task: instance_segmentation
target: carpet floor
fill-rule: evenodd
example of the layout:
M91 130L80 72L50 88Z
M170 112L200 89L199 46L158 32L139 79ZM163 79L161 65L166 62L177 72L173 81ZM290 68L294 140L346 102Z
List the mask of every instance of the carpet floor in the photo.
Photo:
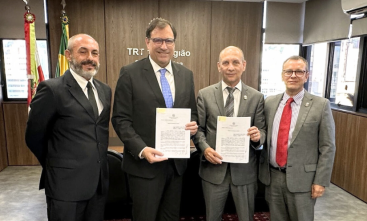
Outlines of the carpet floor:
M270 220L270 216L269 212L256 212L254 215L254 221L268 221ZM194 217L183 217L179 220L182 221L206 221L205 216L198 216ZM224 214L222 218L222 221L238 221L238 216L235 214ZM119 219L117 220L104 220L107 221L131 221L131 219Z

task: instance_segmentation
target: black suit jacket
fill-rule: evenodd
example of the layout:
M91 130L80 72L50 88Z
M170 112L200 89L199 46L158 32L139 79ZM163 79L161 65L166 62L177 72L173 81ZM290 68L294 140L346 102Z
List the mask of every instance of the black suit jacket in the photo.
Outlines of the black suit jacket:
M108 134L111 99L111 89L106 85L94 78L93 82L98 92L98 95L103 104L103 110L97 120L95 120L92 107L79 85L68 69L64 75L58 78L48 80L40 83L37 89L37 93L32 101L26 131L26 142L28 146L38 159L43 168L40 184L40 189L45 188L46 195L57 200L70 201L76 201L87 200L95 194L99 181L102 192L106 194L108 186L108 174L107 155L109 132Z
M145 178L153 178L161 170L165 168L165 162L150 164L146 159L140 159L138 155L145 146L155 148L156 108L165 108L165 102L155 74L149 58L145 58L122 68L120 72L120 76L116 87L113 110L112 123L117 134L124 144L124 159L122 167L129 174ZM191 108L191 121L197 121L197 114L195 96L194 90L193 73L182 65L172 62L175 86L175 99L173 108ZM177 172L181 175L186 170L186 159L174 159Z

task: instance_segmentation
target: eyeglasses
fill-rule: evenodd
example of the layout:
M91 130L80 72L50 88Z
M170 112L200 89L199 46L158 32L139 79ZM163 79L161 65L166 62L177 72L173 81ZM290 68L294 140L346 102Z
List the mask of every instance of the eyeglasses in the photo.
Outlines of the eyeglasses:
M175 40L176 39L169 38L165 39L159 38L150 38L150 40L152 40L155 45L162 45L163 43L164 41L168 47L169 46L170 46L174 44Z
M294 70L296 71L290 70L283 70L284 76L289 77L291 77L293 74L294 72L296 76L299 77L303 77L306 72L306 70Z

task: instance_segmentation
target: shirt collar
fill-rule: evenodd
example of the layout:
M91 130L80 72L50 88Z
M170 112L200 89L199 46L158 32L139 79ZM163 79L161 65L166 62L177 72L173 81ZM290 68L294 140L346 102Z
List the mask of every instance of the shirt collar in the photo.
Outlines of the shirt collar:
M154 71L154 73L156 73L161 69L163 68L161 67L149 56L149 59ZM166 67L163 67L168 71L165 73L169 72L167 73L173 74L171 62L171 59L170 61Z
M242 82L240 79L239 83L234 87L240 91L242 91ZM226 89L228 86L222 79L222 91L226 90Z
M305 92L304 88L303 90L300 91L297 95L293 96L294 102L298 105L300 105L303 99ZM281 102L285 104L286 102L290 97L286 92L285 92L283 96L283 98Z
M86 88L88 81L84 78L78 74L73 70L71 68L69 69L72 75L79 85L83 90ZM93 78L92 76L90 80L89 80L91 83L93 88L95 88L94 84L93 83Z

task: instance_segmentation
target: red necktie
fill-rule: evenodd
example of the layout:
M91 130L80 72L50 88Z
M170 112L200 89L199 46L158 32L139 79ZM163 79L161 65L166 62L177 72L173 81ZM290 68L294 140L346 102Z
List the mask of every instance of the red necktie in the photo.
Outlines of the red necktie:
M276 161L279 166L279 167L283 167L287 164L287 160L288 140L292 114L291 104L294 100L293 98L289 98L286 103L283 110L279 127L278 133L277 146L276 157Z

